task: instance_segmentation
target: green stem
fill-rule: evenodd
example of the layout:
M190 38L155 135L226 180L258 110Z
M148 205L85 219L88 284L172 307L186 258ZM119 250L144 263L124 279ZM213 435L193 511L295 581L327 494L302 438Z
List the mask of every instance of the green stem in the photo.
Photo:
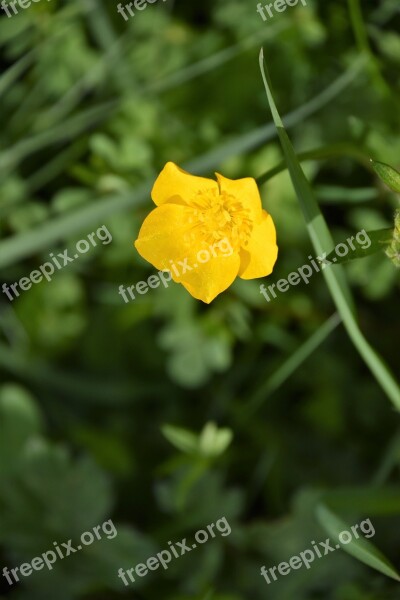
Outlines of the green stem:
M266 398L280 387L313 353L329 336L337 327L341 322L339 315L335 313L327 320L294 352L250 398L244 413L245 418L254 414L260 407Z
M389 97L391 96L391 91L381 73L377 59L374 54L370 45L366 28L364 23L360 0L348 0L350 18L353 30L359 51L368 58L368 66L372 78L375 82L377 89Z
M354 159L371 172L373 171L370 160L362 151L350 144L344 143L338 143L298 154L298 160L301 162L312 160L322 160L334 157L348 157ZM256 179L258 186L262 185L274 177L287 169L287 164L285 159L273 168L264 173Z

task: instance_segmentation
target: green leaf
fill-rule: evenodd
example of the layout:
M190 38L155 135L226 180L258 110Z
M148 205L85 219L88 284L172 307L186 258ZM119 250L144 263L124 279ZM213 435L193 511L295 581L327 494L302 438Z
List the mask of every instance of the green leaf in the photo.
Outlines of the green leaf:
M111 486L106 474L90 459L85 457L74 462L64 447L57 446L39 438L31 438L20 453L17 468L9 473L0 472L0 518L2 525L0 532L0 542L10 547L19 557L34 556L46 547L50 548L54 539L67 539L79 535L90 527L98 524L110 513L113 502Z
M2 475L12 473L19 458L20 454L30 439L40 435L42 431L42 417L33 397L23 388L14 384L3 385L0 391L0 470Z
M21 75L29 65L33 62L34 56L34 51L31 51L26 55L15 63L0 76L0 97L4 95L6 91L8 91L10 87Z
M213 422L208 422L199 435L188 430L170 425L163 425L162 430L163 434L169 442L179 450L187 454L196 455L205 458L210 458L219 456L227 449L231 442L233 437L232 431L227 428L218 429L217 425Z
M392 167L386 164L381 162L375 161L371 159L372 166L377 174L384 183L393 191L400 194L400 173Z
M363 248L360 245L346 255L341 257L336 254L335 250L330 253L327 257L327 261L332 261L336 264L344 264L360 258L364 258L370 256L386 249L387 246L392 242L393 236L393 228L387 228L378 230L366 232L371 242L370 246Z
M355 145L347 143L336 143L300 153L298 155L299 162L323 160L327 160L335 158L351 158L367 169L372 171L370 161L361 149ZM259 187L287 169L287 165L285 159L273 168L262 174L256 180ZM331 185L328 189L332 189Z
M318 256L330 251L334 246L329 229L316 201L311 187L302 169L293 147L284 127L273 97L268 72L264 63L263 49L260 51L260 67L270 108L279 137L288 168L307 226L312 243ZM386 365L364 337L355 318L352 297L344 276L341 265L334 269L322 269L328 287L349 336L365 362L397 409L400 409L400 390L399 385Z
M361 5L361 0L348 0L349 14L352 28L360 54L368 59L366 65L375 88L383 95L390 97L391 95L391 91L380 71L380 65L372 49L369 39L369 33L363 15L363 8Z
M217 456L223 453L227 449L231 442L233 437L232 431L227 428L218 429L214 422L207 423L202 432L199 439L199 447L202 454L206 456Z
M353 486L330 490L324 493L320 499L326 507L333 511L342 514L347 513L360 514L358 513L367 514L370 516L399 516L400 512L400 489L396 486L374 487L370 486ZM396 463L398 458L396 455Z
M244 413L246 419L257 411L266 399L286 382L325 341L341 322L339 314L335 313L328 319L287 358L263 383L248 399Z
M317 507L317 517L321 525L329 534L333 539L343 550L363 563L391 578L400 582L400 577L395 568L385 556L367 539L363 537L356 538L353 532L352 539L349 543L345 544L341 541L340 534L345 531L352 532L352 529L325 506L322 504ZM360 535L359 529L357 532Z
M286 131L274 101L269 80L268 72L264 64L263 50L261 50L260 59L260 65L269 104L288 167L289 173L303 213L312 243L319 256L335 247L330 231L317 203L309 182L305 176ZM334 287L336 293L340 295L347 308L354 314L354 304L351 293L342 271L336 272L333 278L325 269L324 273L332 292Z
M162 432L165 438L174 446L179 450L189 454L196 453L198 449L198 440L197 436L193 433L185 429L170 425L164 425L162 428Z

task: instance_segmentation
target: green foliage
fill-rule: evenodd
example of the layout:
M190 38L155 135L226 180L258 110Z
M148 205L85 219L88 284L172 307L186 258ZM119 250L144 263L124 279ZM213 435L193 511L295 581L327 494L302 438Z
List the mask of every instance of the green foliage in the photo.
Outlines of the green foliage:
M202 457L216 457L223 453L228 447L232 440L232 434L231 430L224 428L218 429L214 422L208 422L198 436L186 430L168 425L164 426L163 433L170 443L180 450L189 454L196 454Z
M310 0L263 22L253 2L218 0L208 2L158 1L126 21L116 11L117 3L100 0L40 0L9 19L1 10L0 142L0 280L11 285L103 224L112 232L112 244L99 246L12 301L0 294L0 570L16 566L111 519L119 532L113 540L105 537L48 569L36 572L11 588L1 576L0 597L18 600L112 600L120 598L186 600L397 600L398 534L400 523L398 418L341 326L345 323L368 365L376 364L359 330L398 377L398 222L392 218L398 208L400 139L399 80L400 46L398 0L331 2ZM272 275L263 281L238 281L208 307L196 301L180 286L170 283L126 303L117 292L149 277L154 270L136 254L132 243L152 206L150 191L158 172L169 159L199 175L258 178L263 202L278 227L279 260ZM332 268L328 289L322 273L266 303L258 284L273 285L308 262L308 256L331 251L335 243L364 228L374 240L370 248L390 248ZM372 546L354 547L352 557L340 550L268 585L260 573L261 565L272 567L367 517L377 531ZM117 569L129 569L225 516L232 534L218 537L125 588ZM257 57L263 45L285 131L277 132L268 112ZM397 393L381 362L375 374L392 399ZM331 294L333 287L340 314L334 312Z
M81 534L109 519L113 503L110 478L86 455L74 461L66 448L48 441L44 436L42 416L34 399L21 386L7 385L0 389L0 419L2 435L0 443L0 518L2 523L0 543L7 547L9 557L17 565L53 549L53 543L79 539ZM66 557L55 565L52 571L43 570L34 574L29 582L32 587L32 597L55 594L62 589L61 596L67 598L75 597L93 588L105 586L119 588L115 581L115 572L120 566L129 565L131 561L155 550L146 537L123 526L117 526L118 535L110 539L104 538L80 554Z

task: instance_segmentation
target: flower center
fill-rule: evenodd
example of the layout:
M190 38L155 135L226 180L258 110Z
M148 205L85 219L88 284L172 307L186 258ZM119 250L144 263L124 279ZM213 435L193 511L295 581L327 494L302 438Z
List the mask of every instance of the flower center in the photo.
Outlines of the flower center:
M235 250L247 244L253 228L253 224L250 215L250 211L244 208L240 202L233 196L226 193L215 190L209 190L205 191L199 191L188 203L193 210L189 220L191 227L192 238L198 236L203 240L211 244L227 238Z

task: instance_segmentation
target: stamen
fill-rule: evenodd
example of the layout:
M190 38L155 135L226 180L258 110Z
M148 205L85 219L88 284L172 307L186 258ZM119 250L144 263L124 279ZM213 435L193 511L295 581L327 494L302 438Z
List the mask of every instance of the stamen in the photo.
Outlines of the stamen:
M199 191L195 196L188 204L194 209L188 219L191 226L188 238L189 243L196 239L200 239L210 243L214 243L226 238L228 238L234 249L238 250L242 246L246 246L252 231L253 225L250 215L250 211L244 207L235 197L224 192L219 193L217 190L209 190L205 191Z

